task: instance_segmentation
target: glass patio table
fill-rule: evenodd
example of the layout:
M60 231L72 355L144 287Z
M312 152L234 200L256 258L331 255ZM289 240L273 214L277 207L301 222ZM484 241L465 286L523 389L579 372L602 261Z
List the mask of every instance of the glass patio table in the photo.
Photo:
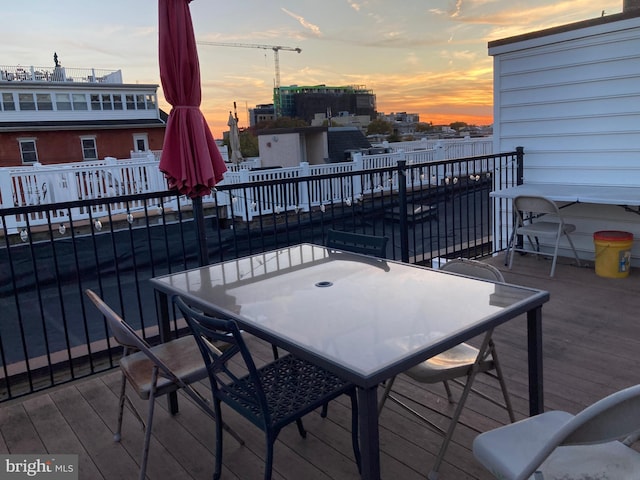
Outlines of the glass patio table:
M233 318L243 330L323 367L358 386L359 416L363 479L380 479L380 467L377 404L377 388L379 383L421 362L522 314L527 315L530 414L543 412L541 325L541 307L549 298L548 292L512 285L495 283L409 264L331 250L318 245L302 244L152 279L161 319L161 336L169 337L169 296L177 295L209 314Z

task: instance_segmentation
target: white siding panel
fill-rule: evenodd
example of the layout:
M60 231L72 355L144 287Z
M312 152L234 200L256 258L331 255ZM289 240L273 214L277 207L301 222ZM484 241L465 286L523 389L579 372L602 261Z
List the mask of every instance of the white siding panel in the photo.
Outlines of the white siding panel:
M623 133L615 132L602 132L596 135L558 133L554 135L540 136L536 136L522 132L522 134L508 136L502 135L500 145L503 149L506 145L519 146L523 146L525 150L525 155L530 151L538 150L542 149L550 151L554 151L561 155L563 151L589 150L594 149L604 151L622 149L635 151L640 162L640 132L634 132ZM512 151L502 149L499 151ZM505 127L503 124L503 132Z
M616 96L624 97L638 94L640 77L640 63L634 75L622 76L613 74L606 78L602 78L596 81L592 80L586 81L582 80L570 83L565 82L563 78L556 78L555 85L548 81L543 85L512 88L513 89L505 89L501 81L501 88L499 92L501 100L500 106L516 105L526 103L532 104L539 103L565 101L575 99L610 98Z
M607 135L611 132L621 133L623 134L637 132L640 125L640 111L636 113L626 113L605 115L594 110L594 114L590 116L574 116L566 118L558 118L552 115L546 118L535 118L525 121L503 123L502 136L517 135L524 131L535 131L537 136L551 136L560 133L584 136L601 135ZM548 108L552 111L556 108Z
M638 42L640 42L640 34L636 32L621 31L612 34L548 45L533 49L522 50L502 55L502 73L505 75L543 69L550 70L556 68L562 69L571 64L588 63L600 64L627 57L638 57Z
M612 115L629 114L637 115L640 111L640 93L626 95L608 96L596 98L564 99L559 99L552 101L541 101L529 103L515 103L502 106L500 110L501 120L506 123L522 120L527 122L532 119L559 118L571 119L586 115L597 117Z
M560 81L564 84L570 84L588 81L606 81L612 78L637 75L640 64L640 57L636 56L628 58L613 59L596 63L577 64L573 63L562 68L547 68L536 70L530 70L522 73L505 75L502 82L502 88L506 90L513 88L523 88L538 87L547 85L552 86ZM640 40L636 48L640 49Z

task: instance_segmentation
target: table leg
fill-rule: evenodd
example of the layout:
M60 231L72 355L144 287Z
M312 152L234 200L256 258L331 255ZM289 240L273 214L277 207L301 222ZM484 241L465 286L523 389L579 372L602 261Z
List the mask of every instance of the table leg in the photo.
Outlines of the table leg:
M156 290L155 293L156 306L158 317L158 321L160 341L163 342L170 340L171 333L169 313L169 302L167 294ZM167 394L168 406L169 411L173 415L178 412L177 392L172 392Z
M536 415L544 411L543 384L543 369L542 338L542 308L538 307L527 312L528 355L529 395L529 400L530 416Z
M379 435L378 424L377 391L377 385L366 389L358 388L359 433L361 454L361 478L364 480L380 480L380 474Z

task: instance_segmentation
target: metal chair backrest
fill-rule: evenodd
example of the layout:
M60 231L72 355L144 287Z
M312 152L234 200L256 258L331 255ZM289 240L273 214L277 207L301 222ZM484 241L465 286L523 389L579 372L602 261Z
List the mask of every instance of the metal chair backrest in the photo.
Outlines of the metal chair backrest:
M94 291L87 289L85 293L103 315L116 342L125 348L124 355L137 351L141 351L158 367L161 373L181 385L185 385L164 362L153 353L149 344L128 324L97 295Z
M326 246L333 249L341 250L373 256L380 258L386 259L386 250L389 237L369 235L330 229L327 234L327 239Z
M514 198L513 203L514 209L518 212L525 212L541 214L554 214L560 216L559 208L556 203L544 197L530 196L518 196Z
M586 408L572 418L548 440L547 444L529 463L523 472L523 478L529 478L548 456L559 446L600 444L622 439L640 431L640 385L636 385L611 394Z
M640 430L640 384L619 391L612 394L586 408L576 415L566 426L562 433L563 439L560 445L584 445L598 443L603 443L623 438Z
M504 278L501 272L495 266L476 260L459 258L457 259L449 260L440 267L441 270L466 275L472 277L500 282L504 284Z
M176 297L174 302L181 312L192 331L202 354L208 372L212 390L214 396L242 412L251 421L258 426L263 428L271 423L269 410L265 394L253 359L246 345L239 329L235 321L211 317L195 310L189 306L180 298ZM248 370L250 380L245 390L239 395L237 386L240 378L245 376ZM239 353L245 368L240 367L235 372L236 362L229 361ZM216 343L225 345L219 349Z

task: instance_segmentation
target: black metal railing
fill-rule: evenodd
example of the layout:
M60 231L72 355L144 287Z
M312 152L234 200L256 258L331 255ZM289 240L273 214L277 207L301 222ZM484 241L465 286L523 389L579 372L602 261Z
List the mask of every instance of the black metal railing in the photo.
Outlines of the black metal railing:
M328 228L389 236L388 258L429 266L435 257L483 257L499 250L493 244L494 208L488 192L516 178L523 151L509 153L416 165L400 162L397 166L347 174L335 174L247 184L221 185L216 188L219 195L233 200L224 204L204 204L202 222L195 222L191 201L170 191L0 210L2 234L0 281L0 402L113 368L117 361L115 344L111 341L103 318L84 297L84 290L91 287L151 342L157 341L158 330L154 294L148 280L155 276L196 267L201 263L198 239L205 237L207 258L211 264L302 242L323 244ZM15 231L6 227L16 215L26 220L26 226ZM46 227L30 225L28 219L33 215L50 219ZM241 221L235 210L253 209L252 221ZM276 199L283 208L261 207ZM122 203L133 206L122 213ZM54 218L66 218L65 223L55 223ZM317 198L332 199L318 203Z

